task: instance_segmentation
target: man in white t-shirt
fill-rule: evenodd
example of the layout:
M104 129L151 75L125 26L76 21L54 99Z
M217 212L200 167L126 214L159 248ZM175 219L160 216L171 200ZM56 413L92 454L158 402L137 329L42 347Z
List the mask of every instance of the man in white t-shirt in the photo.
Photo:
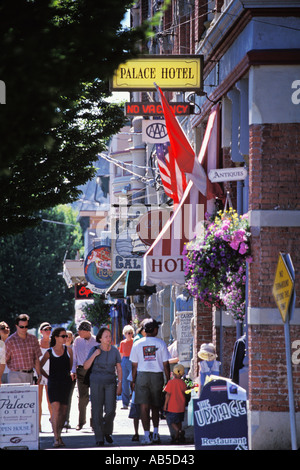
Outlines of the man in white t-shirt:
M143 444L151 444L150 435L150 410L152 410L152 418L154 429L152 443L160 443L158 431L159 421L159 413L163 403L163 397L164 375L167 383L170 377L170 367L169 363L170 355L166 344L163 340L156 337L160 323L150 317L149 319L144 320L144 328L146 336L135 343L132 348L130 356L130 360L132 363L132 388L135 392L135 403L140 405L141 418L145 436L144 434Z

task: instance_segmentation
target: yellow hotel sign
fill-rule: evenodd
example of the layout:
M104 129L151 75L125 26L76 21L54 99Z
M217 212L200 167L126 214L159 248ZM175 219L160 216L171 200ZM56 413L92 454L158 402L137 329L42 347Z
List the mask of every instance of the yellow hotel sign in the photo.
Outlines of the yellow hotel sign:
M125 63L121 64L115 72L111 82L111 90L122 91L151 91L156 90L154 82L163 90L186 91L200 91L202 88L203 64L203 56L188 56L176 55L172 56L152 55L129 60Z
M279 255L275 278L273 286L273 294L274 298L283 320L285 322L287 317L289 306L291 299L294 287L294 282L289 271L286 264L282 252Z

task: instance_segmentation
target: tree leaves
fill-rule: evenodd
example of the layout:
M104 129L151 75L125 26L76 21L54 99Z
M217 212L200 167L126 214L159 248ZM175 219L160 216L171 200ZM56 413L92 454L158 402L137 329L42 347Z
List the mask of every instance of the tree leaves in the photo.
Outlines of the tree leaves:
M130 3L123 0L61 0L44 2L39 0L2 0L0 4L0 40L2 45L0 67L0 79L6 83L6 104L1 106L0 121L1 136L0 157L0 183L1 187L0 206L0 234L15 233L36 222L35 213L39 210L74 201L78 196L77 186L83 184L94 175L93 162L97 160L97 154L103 150L109 137L118 132L124 121L123 110L104 101L109 94L108 81L120 62L137 53L137 39L144 37L142 32L133 30L123 31L120 23Z

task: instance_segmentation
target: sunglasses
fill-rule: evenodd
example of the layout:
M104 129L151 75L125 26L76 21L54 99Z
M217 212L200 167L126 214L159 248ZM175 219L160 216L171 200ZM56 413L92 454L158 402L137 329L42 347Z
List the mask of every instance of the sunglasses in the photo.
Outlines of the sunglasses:
M42 331L50 331L53 329L49 327L50 328L43 328Z
M125 334L133 335L133 333L131 332L126 332Z
M68 335L59 335L59 337L64 338L68 338Z
M17 325L19 328L23 329L27 329L30 327L28 325L24 326L22 325Z

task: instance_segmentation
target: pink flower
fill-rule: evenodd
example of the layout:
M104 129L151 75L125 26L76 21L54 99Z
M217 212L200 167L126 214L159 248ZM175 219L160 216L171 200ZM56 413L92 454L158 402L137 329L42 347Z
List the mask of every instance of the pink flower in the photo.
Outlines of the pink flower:
M234 249L234 250L238 250L240 242L235 240L232 240L231 244L230 242L230 247Z
M247 245L243 242L240 245L239 252L240 254L244 254L246 253L248 249Z

